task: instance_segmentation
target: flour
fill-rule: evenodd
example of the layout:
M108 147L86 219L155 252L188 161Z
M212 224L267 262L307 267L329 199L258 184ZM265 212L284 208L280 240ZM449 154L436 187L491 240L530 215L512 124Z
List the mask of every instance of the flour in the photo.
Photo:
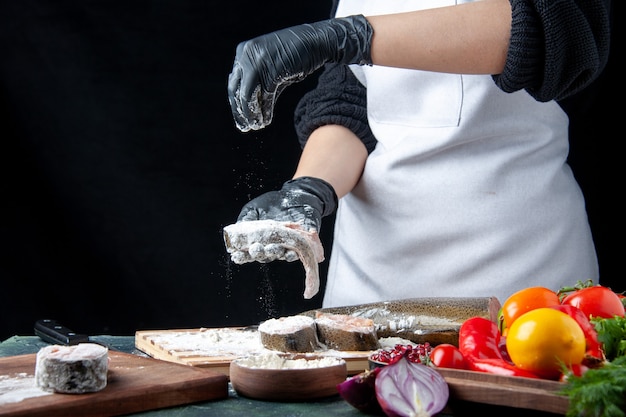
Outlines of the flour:
M326 356L317 358L292 358L280 355L276 353L266 353L237 359L237 363L241 366L252 368L271 369L297 369L320 368L343 364L346 361L337 357Z
M293 316L289 316L277 318L272 318L265 321L259 325L259 330L263 332L279 334L288 334L307 327L314 326L315 322L312 317L301 315L295 315Z
M0 375L0 405L12 403L20 402L26 399L49 395L53 394L45 391L44 391L36 386L34 375L29 375L25 373L17 373L19 374L7 375Z
M199 331L185 332L176 332L153 336L152 341L163 349L172 352L182 352L199 356L222 357L241 356L253 353L260 353L266 351L261 342L259 333L255 330L246 330L231 328L224 328L222 329L200 329Z

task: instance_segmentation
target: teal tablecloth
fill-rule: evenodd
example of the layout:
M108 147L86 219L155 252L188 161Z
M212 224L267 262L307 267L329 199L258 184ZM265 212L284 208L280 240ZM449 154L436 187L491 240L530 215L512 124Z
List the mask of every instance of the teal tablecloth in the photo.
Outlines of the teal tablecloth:
M260 417L362 417L367 416L351 406L337 395L323 400L311 402L270 402L253 400L238 396L236 392L230 388L228 399L197 403L189 405L133 414L133 416L158 417L197 417L201 416L232 417L245 417L249 416ZM513 408L491 406L480 404L461 402L455 403L451 402L447 411L439 416L499 415L510 417L522 416L527 417L554 417L557 415ZM14 336L0 343L0 357L4 357L25 354L34 353L48 344L35 336ZM146 356L143 352L136 349L134 345L134 336L93 336L93 340L107 345L114 349L129 353Z

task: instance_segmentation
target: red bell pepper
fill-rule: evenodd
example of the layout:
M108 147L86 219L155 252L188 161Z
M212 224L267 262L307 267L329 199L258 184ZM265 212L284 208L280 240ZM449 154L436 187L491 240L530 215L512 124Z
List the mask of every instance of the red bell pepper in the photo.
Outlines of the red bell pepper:
M539 378L541 377L532 372L521 369L510 363L498 358L488 358L486 359L475 359L469 361L470 369L474 371L483 372L506 376L512 376L532 378Z
M500 351L499 342L500 333L495 323L483 317L472 317L463 322L459 330L459 348L466 358L480 359L493 358L502 358Z
M533 378L539 378L539 376L531 372L517 368L514 364L506 361L501 352L501 336L496 323L488 319L481 317L473 317L463 322L459 331L459 348L467 361L471 370L507 376L517 376Z
M586 348L585 361L591 365L595 363L603 362L605 359L605 355L601 343L599 342L597 332L594 326L581 309L571 305L558 305L556 306L551 306L551 308L564 312L574 319L579 325L583 331L586 341Z

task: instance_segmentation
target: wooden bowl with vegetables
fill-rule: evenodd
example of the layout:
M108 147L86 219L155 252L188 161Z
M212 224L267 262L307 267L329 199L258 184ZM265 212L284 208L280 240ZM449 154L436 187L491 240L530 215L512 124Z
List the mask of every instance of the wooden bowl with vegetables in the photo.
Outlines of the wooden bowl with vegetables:
M231 362L229 371L230 379L233 388L239 395L255 399L277 401L304 401L338 395L337 385L346 380L347 376L347 367L344 359L332 356L303 355L295 354L262 353L262 354L239 358Z

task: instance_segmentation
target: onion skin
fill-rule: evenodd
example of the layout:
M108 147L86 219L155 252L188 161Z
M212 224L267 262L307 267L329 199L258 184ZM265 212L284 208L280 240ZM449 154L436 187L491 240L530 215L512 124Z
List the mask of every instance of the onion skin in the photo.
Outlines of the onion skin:
M363 413L379 415L383 415L383 411L378 402L375 390L375 381L378 374L382 368L378 367L371 370L363 372L350 378L343 382L337 385L339 395L348 403Z
M389 417L430 417L440 412L446 406L449 396L449 388L443 376L434 369L424 364L411 362L404 357L397 362L382 368L376 377L375 390L378 401L384 413Z

